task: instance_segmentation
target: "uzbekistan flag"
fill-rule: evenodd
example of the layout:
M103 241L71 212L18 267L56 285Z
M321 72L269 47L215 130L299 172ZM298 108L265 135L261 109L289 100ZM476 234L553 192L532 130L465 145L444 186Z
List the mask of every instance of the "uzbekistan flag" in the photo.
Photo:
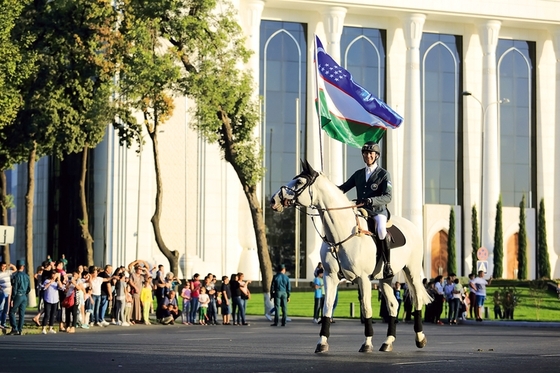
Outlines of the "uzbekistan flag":
M353 81L351 74L335 62L331 56L326 53L320 40L316 36L316 61L318 92L317 109L320 116L321 126L329 136L348 145L360 148L368 141L378 142L384 134L387 128L398 128L402 122L403 118L381 100Z

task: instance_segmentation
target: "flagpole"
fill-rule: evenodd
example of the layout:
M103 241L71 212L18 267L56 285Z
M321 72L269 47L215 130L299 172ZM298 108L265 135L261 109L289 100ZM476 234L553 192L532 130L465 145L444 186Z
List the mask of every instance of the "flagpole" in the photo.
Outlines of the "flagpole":
M314 59L315 81L315 86L317 102L317 111L319 131L319 145L320 151L321 171L324 171L323 158L322 138L321 117L321 101L319 95L318 78L319 80L318 73L318 59L317 40L317 36L318 35L314 34Z

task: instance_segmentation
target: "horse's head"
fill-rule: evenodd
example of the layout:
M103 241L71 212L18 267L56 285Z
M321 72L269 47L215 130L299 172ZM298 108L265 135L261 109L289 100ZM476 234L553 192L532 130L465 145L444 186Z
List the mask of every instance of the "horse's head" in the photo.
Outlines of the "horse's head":
M296 203L301 205L308 206L312 204L312 196L311 192L304 194L302 193L311 186L319 175L319 173L312 168L307 161L302 162L302 172L296 176L287 184L281 187L277 192L273 194L270 201L270 205L273 210L277 212L282 212L285 207L289 207Z

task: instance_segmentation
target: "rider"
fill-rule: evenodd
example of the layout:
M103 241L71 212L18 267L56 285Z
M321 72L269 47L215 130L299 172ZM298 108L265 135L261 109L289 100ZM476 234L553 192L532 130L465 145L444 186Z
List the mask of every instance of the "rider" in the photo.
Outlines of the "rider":
M358 170L344 183L338 187L345 193L356 186L357 196L357 204L362 204L368 213L368 228L371 232L376 231L379 240L377 256L382 255L384 262L384 267L383 274L384 278L389 278L393 277L393 272L390 265L390 237L387 236L386 224L389 216L387 205L392 200L392 187L390 173L377 164L380 154L380 148L378 144L372 141L364 143L361 151L366 167Z

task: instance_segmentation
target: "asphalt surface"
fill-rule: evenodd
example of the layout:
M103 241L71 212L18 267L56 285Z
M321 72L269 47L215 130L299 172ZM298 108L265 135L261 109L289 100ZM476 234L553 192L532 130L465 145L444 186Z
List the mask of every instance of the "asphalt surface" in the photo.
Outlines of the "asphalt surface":
M80 329L74 334L61 333L44 335L0 336L0 372L35 372L39 371L70 372L222 372L432 372L455 371L508 372L558 372L560 368L560 323L472 322L454 326L424 325L429 344L421 350L415 347L413 325L400 322L397 326L397 339L392 352L377 352L385 338L386 324L374 323L374 342L375 352L367 354L357 352L364 340L363 327L358 320L338 320L332 325L329 351L323 354L314 354L320 328L308 319L294 319L284 327L271 327L270 322L263 317L249 317L250 326L186 326L178 324L171 326L160 325L123 327L115 326L85 330Z

